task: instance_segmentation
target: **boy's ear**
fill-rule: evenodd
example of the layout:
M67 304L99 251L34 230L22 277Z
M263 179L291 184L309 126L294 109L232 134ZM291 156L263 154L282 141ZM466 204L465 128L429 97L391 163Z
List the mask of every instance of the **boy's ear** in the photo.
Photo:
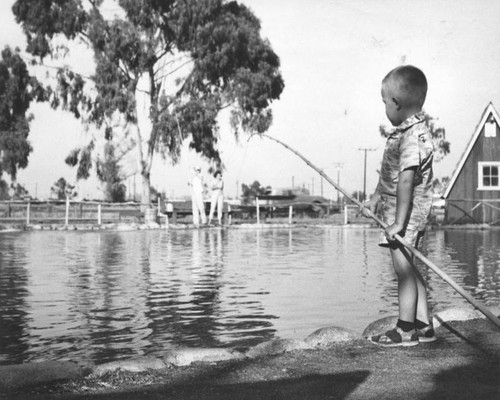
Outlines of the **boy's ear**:
M397 111L399 111L401 109L401 105L398 103L397 99L393 97L392 100L396 106Z

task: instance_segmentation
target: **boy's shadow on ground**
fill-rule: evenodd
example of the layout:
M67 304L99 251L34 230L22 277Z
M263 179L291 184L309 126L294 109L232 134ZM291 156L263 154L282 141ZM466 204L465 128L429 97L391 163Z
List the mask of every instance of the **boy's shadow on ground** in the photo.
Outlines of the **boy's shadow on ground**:
M462 366L453 367L442 371L434 376L434 389L429 398L438 399L443 398L464 399L500 399L500 334L497 327L484 318L475 320L446 322L440 321L445 329L441 330L441 335L446 337L446 342L449 347L447 351L453 351L454 343L465 343L477 352L474 357L470 357L470 363Z
M85 396L84 399L105 400L128 400L140 398L141 400L152 399L201 400L256 400L316 400L333 399L340 400L345 398L367 379L370 374L369 371L357 371L336 374L324 375L316 374L304 377L245 383L229 384L209 384L205 381L198 383L193 380L192 385L172 385L143 389L137 392L133 391L119 393Z
M497 363L488 362L478 363L466 365L445 370L434 376L434 390L428 394L428 398L433 399L445 399L462 400L476 399L487 400L500 399L500 387L499 383L500 371L500 365Z
M367 371L355 371L329 375L319 375L317 374L299 378L290 378L273 381L256 382L239 384L222 385L209 387L210 392L200 386L199 390L194 389L191 397L182 397L185 399L213 399L228 400L239 399L243 400L248 399L273 400L302 400L306 399L310 400L331 398L334 399L344 399L355 389L366 380L370 373ZM204 395L200 396L200 391L205 391Z

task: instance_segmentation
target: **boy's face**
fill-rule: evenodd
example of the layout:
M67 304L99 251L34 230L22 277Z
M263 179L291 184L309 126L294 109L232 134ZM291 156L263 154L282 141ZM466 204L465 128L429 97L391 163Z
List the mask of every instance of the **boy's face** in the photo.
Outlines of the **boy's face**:
M385 105L386 116L389 120L393 126L399 126L403 121L401 110L401 106L397 103L395 92L391 85L386 82L382 84L382 88L381 92L382 96L382 100Z

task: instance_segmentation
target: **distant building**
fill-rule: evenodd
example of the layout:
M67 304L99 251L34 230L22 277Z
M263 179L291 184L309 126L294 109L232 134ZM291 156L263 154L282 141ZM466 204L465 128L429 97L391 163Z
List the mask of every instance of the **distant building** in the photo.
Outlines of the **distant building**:
M271 195L289 196L310 195L310 194L309 190L304 187L285 187L283 188L276 188L271 190Z
M445 222L451 224L479 223L500 224L500 117L493 104L489 103L484 112L447 186L443 196L446 202L445 209Z

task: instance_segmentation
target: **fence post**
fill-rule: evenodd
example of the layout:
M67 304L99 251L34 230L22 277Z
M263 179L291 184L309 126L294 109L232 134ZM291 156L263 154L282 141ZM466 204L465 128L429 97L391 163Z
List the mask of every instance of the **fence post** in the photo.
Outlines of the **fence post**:
M231 209L231 205L229 203L228 206L228 225L231 225L232 219Z
M69 224L69 208L70 204L69 200L69 196L67 196L66 199L66 206L65 221L65 225L68 226Z
M97 221L98 225L101 225L102 221L102 215L101 204L98 204Z
M30 201L28 201L27 204L26 222L27 225L30 225Z
M347 225L348 221L348 207L346 203L344 206L344 225Z
M259 203L259 199L257 196L255 200L256 206L256 210L257 224L260 224L260 218Z
M292 222L293 208L293 207L291 204L289 207L289 223L291 226Z

